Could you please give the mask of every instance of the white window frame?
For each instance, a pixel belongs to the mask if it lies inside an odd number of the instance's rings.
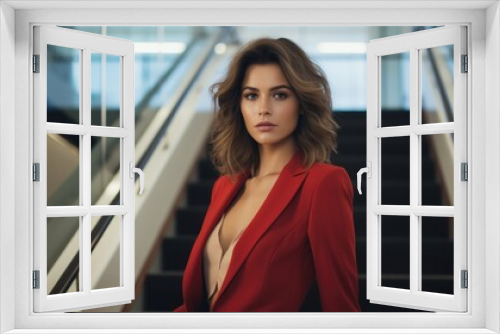
[[[83,310],[105,305],[130,303],[135,297],[135,248],[135,180],[133,171],[135,159],[134,46],[130,41],[121,39],[62,28],[42,25],[34,27],[34,54],[40,55],[39,73],[32,76],[34,84],[34,161],[40,164],[40,179],[33,185],[34,213],[34,269],[39,271],[40,287],[34,290],[34,308],[36,312]],[[79,61],[81,72],[78,77],[80,81],[79,124],[52,123],[47,121],[47,77],[48,72],[47,45],[70,48],[80,53]],[[48,290],[47,249],[47,221],[48,217],[76,217],[79,221],[79,279],[80,283],[79,291],[51,295]],[[76,206],[47,206],[47,133],[80,135],[79,158],[80,181],[79,190],[80,203]],[[119,60],[119,75],[118,80],[120,99],[120,121],[118,127],[99,126],[91,124],[91,56],[93,52],[102,56],[111,55],[117,56]],[[91,267],[91,246],[92,216],[106,216],[113,216],[118,228],[116,237],[119,241],[120,247],[118,286],[101,289],[92,289]],[[117,138],[119,141],[120,205],[93,205],[91,199],[91,137],[100,138]]]
[[[500,175],[498,168],[500,161],[500,118],[499,114],[500,68],[500,22],[498,1],[436,1],[430,2],[408,1],[362,1],[332,1],[328,3],[311,1],[227,2],[206,1],[202,2],[171,1],[162,4],[136,1],[133,9],[105,9],[101,7],[129,4],[103,1],[53,2],[47,1],[19,2],[7,0],[0,4],[0,152],[0,285],[0,332],[23,333],[61,332],[76,333],[78,329],[88,329],[88,333],[109,333],[113,329],[127,329],[128,333],[145,333],[147,328],[157,328],[155,332],[174,333],[176,328],[190,328],[199,333],[206,329],[220,329],[211,332],[236,332],[235,328],[269,329],[261,332],[284,332],[283,328],[290,328],[290,332],[323,332],[339,333],[350,327],[349,333],[453,333],[500,333],[500,229],[498,222],[500,218]],[[31,282],[32,261],[24,261],[31,256],[32,245],[32,184],[30,180],[33,130],[32,103],[26,97],[32,96],[31,68],[32,28],[34,24],[79,25],[372,25],[429,25],[460,24],[468,26],[469,40],[468,115],[469,182],[468,234],[472,237],[468,249],[469,286],[468,293],[468,313],[336,314],[161,314],[99,314],[33,313]],[[164,6],[138,11],[136,6]],[[391,5],[413,9],[391,9]],[[63,9],[54,6],[71,6]]]
[[[458,25],[447,26],[373,40],[367,46],[367,139],[367,162],[372,176],[366,179],[367,219],[367,299],[374,303],[433,311],[447,311],[464,312],[467,308],[467,290],[461,287],[461,270],[467,270],[467,234],[467,190],[468,182],[461,182],[460,168],[461,162],[467,162],[467,133],[466,129],[467,105],[467,73],[461,73],[461,55],[467,54],[466,27]],[[453,120],[445,123],[423,124],[421,101],[422,53],[426,49],[444,46],[450,44],[454,51],[453,68]],[[431,217],[453,217],[453,267],[452,294],[431,292],[422,290],[422,244],[421,233],[424,216]],[[454,204],[450,206],[434,206],[424,205],[420,202],[422,196],[421,166],[423,135],[454,133],[453,148],[453,162]],[[382,69],[382,57],[390,55],[400,55],[407,52],[409,56],[409,100],[410,108],[408,125],[388,126],[383,124],[381,93],[381,86],[384,81]],[[401,224],[409,223],[409,289],[387,287],[382,284],[382,229],[384,218],[389,215],[399,216]],[[382,170],[383,153],[382,148],[382,141],[389,137],[407,138],[409,143],[409,163],[410,167],[408,183],[410,190],[408,205],[388,205],[381,201],[383,187]]]

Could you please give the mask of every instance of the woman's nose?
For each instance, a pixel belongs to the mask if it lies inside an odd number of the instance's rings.
[[[265,114],[270,114],[269,105],[268,100],[264,98],[260,100],[259,113],[260,115]]]

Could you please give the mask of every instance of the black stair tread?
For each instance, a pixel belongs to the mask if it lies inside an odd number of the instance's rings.
[[[188,212],[193,211],[200,212],[204,212],[206,211],[208,207],[208,203],[206,204],[192,205],[188,207],[182,207],[177,209],[178,212]]]
[[[409,205],[409,190],[410,182],[405,176],[405,172],[392,171],[391,176],[402,178],[400,179],[392,179],[386,180],[385,173],[383,173],[382,180],[382,203],[389,205]],[[205,181],[190,184],[188,185],[187,196],[188,205],[193,205],[197,206],[206,205],[210,202],[211,193],[213,186],[213,182]],[[442,195],[439,187],[436,182],[428,178],[421,182],[421,188],[425,196],[426,203],[431,203],[434,205],[442,205],[441,200]],[[360,195],[357,191],[357,181],[355,177],[355,173],[348,171],[349,176],[352,182],[356,195]],[[360,205],[366,203],[366,196],[355,196],[355,201],[356,205]],[[365,188],[366,181],[362,183],[362,193],[366,195]],[[426,173],[422,173],[424,178]]]
[[[207,205],[201,205],[191,208],[186,208],[180,209],[177,216],[176,231],[177,235],[190,235],[194,236],[198,235],[208,207]],[[356,233],[357,237],[362,237],[366,235],[366,219],[367,215],[366,210],[366,206],[362,205],[354,205],[354,218]],[[441,217],[425,217],[425,224],[433,224],[433,235],[437,237],[447,237],[449,233],[448,224],[443,223],[445,218]],[[408,227],[403,224],[399,226],[395,226],[390,230],[389,230],[387,235],[392,236],[401,236],[408,235]],[[385,215],[381,217],[384,221],[394,222],[400,220],[399,216],[394,216]],[[191,209],[195,212],[191,214]]]
[[[382,173],[383,181],[389,181],[392,179],[404,179],[409,180],[410,161],[408,157],[394,155],[390,157],[384,158],[381,162]],[[354,181],[358,171],[366,166],[366,156],[344,156],[342,157],[337,157],[333,159],[333,164],[344,168],[349,174],[351,178]],[[423,157],[421,166],[422,170],[422,181],[435,181],[436,168],[433,160],[429,157]],[[211,188],[214,182],[219,176],[219,174],[207,172],[203,174],[203,178],[198,181],[198,184]],[[386,180],[389,174],[390,179]]]
[[[179,242],[183,243],[190,242],[194,242],[196,236],[184,235],[179,236],[167,237],[163,238],[163,242]]]
[[[156,279],[174,277],[182,277],[184,273],[184,271],[182,270],[161,270],[163,271],[151,272],[146,275]]]
[[[188,185],[188,187],[192,187],[197,188],[201,187],[205,189],[209,189],[210,194],[215,180],[216,179],[206,179],[197,181]],[[361,164],[359,168],[352,171],[346,168],[345,164],[335,163],[335,165],[342,167],[347,171],[350,177],[351,181],[354,186],[357,186],[357,173],[360,169],[366,167]],[[409,184],[409,180],[391,179],[383,180],[384,185],[391,186],[397,186],[401,184]],[[421,183],[423,187],[431,187],[437,184],[434,179],[422,179]],[[366,178],[363,174],[362,185],[363,189],[366,185]],[[196,207],[200,207],[204,205],[199,203],[197,204],[193,204],[190,206]],[[194,189],[195,191],[199,191],[199,189]],[[204,204],[208,205],[208,202]]]
[[[422,266],[423,274],[442,275],[453,275],[453,241],[443,238],[439,239],[422,239]],[[409,264],[410,262],[410,243],[409,238],[394,237],[383,238],[382,251],[382,274],[409,274],[410,270]],[[364,273],[366,267],[367,245],[362,238],[357,238],[356,251],[357,264],[359,273]]]
[[[184,272],[185,271],[179,270],[162,270],[164,271],[152,272],[147,274],[147,278],[159,279],[164,280],[162,279],[167,279],[173,277],[182,277]],[[453,279],[453,275],[422,275],[423,280],[432,281],[447,281]],[[387,274],[385,275],[389,280],[394,280],[407,279],[408,277],[407,275],[395,274]],[[366,274],[358,274],[358,279],[361,283],[361,281],[366,281]],[[367,288],[365,286],[363,289]]]
[[[181,236],[167,238],[164,238],[162,244],[162,254],[161,259],[162,269],[167,270],[184,270],[190,253],[194,243],[196,236],[186,235]]]
[[[424,272],[427,273],[448,275],[453,273],[453,242],[447,238],[427,238],[422,240],[422,263]],[[408,237],[393,237],[383,237],[382,251],[383,271],[384,274],[409,274],[410,249],[410,242]],[[187,263],[188,258],[194,243],[195,236],[182,236],[175,238],[170,237],[163,240],[162,249],[162,270],[183,270]],[[358,269],[359,273],[364,273],[366,266],[366,238],[362,237],[356,237],[356,254]]]
[[[148,274],[146,277],[144,285],[144,301],[143,308],[144,312],[171,312],[178,306],[182,305],[182,279],[183,271],[169,271],[160,273]]]
[[[182,304],[182,294],[180,293],[182,284],[182,275],[175,271],[170,271],[166,272],[148,275],[147,274],[145,286],[145,312],[170,312],[174,309]],[[366,299],[366,276],[360,275],[358,280],[359,290],[359,300],[362,312],[418,312],[417,310],[385,306],[372,303]],[[303,312],[320,311],[319,297],[317,284],[314,284],[309,294],[308,294],[301,310]],[[439,285],[447,280],[438,278],[426,280],[424,276],[424,283],[431,285]],[[392,278],[386,282],[391,285],[398,285],[400,281],[406,278]]]

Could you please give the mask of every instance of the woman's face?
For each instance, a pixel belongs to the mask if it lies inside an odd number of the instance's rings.
[[[250,135],[258,144],[265,145],[281,145],[289,141],[293,141],[292,134],[297,126],[299,115],[299,102],[291,87],[278,64],[255,64],[248,67],[243,81],[241,101],[240,105],[246,128]],[[269,122],[273,124],[269,126],[258,126],[262,122]]]

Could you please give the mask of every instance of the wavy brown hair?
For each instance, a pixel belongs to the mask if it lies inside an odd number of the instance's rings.
[[[248,66],[255,64],[278,64],[298,99],[300,114],[297,127],[293,134],[297,145],[304,155],[303,164],[308,168],[315,162],[321,162],[330,163],[330,155],[332,151],[337,152],[337,132],[340,127],[333,117],[332,110],[331,90],[323,70],[311,60],[301,48],[289,39],[283,38],[274,39],[270,38],[262,38],[251,41],[242,46],[232,59],[226,76],[220,81],[210,87],[214,102],[220,108],[216,112],[211,134],[211,158],[215,167],[222,175],[226,174],[232,177],[236,174],[250,168],[255,168],[260,163],[258,145],[246,129],[241,111],[240,104],[242,96],[242,85]]]

